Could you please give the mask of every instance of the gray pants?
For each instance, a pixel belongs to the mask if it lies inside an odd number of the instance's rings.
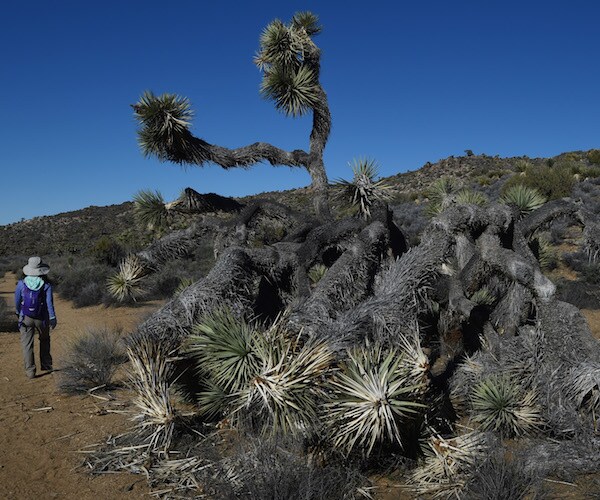
[[[35,375],[36,369],[34,354],[34,337],[36,329],[39,333],[40,351],[40,364],[42,370],[52,370],[52,358],[50,354],[50,334],[49,325],[42,320],[32,318],[25,316],[20,326],[20,337],[24,360],[25,370],[29,376]]]

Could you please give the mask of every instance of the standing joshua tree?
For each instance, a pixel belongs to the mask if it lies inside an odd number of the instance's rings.
[[[314,44],[313,37],[321,31],[317,16],[309,12],[295,13],[289,25],[275,19],[264,30],[260,38],[260,47],[254,61],[264,75],[260,90],[262,95],[274,101],[276,108],[289,116],[300,116],[312,111],[313,121],[308,152],[302,150],[286,151],[264,142],[260,142],[234,149],[214,145],[192,135],[189,128],[193,114],[188,99],[174,94],[155,95],[151,92],[145,92],[138,103],[134,105],[135,115],[141,126],[138,132],[140,145],[145,155],[155,156],[162,161],[202,166],[209,161],[226,168],[245,167],[267,160],[270,164],[306,168],[312,179],[311,185],[315,192],[315,212],[320,219],[329,218],[328,193],[328,182],[323,160],[323,152],[330,133],[331,119],[326,94],[319,81],[320,73],[320,49]]]

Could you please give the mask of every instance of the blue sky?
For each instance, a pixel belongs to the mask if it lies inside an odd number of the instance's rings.
[[[600,148],[600,38],[599,34],[600,3],[591,1],[462,1],[394,2],[256,1],[252,2],[152,1],[17,1],[3,3],[0,25],[1,76],[0,81],[0,225],[31,217],[126,201],[141,189],[159,189],[167,200],[174,199],[184,187],[233,196],[304,186],[311,181],[303,170],[261,165],[248,170],[224,170],[214,165],[184,168],[141,157],[137,143],[131,107],[145,89],[188,96],[195,108],[194,133],[209,142],[233,148],[262,140],[286,149],[307,148],[311,117],[287,119],[259,95],[260,74],[252,61],[261,31],[274,17],[287,21],[297,10],[310,10],[319,15],[324,30],[315,40],[322,49],[322,84],[328,94],[333,121],[332,134],[324,155],[330,180],[352,176],[348,162],[357,157],[370,157],[379,161],[381,176],[416,169],[425,163],[469,150],[490,155],[551,156],[567,150]]]

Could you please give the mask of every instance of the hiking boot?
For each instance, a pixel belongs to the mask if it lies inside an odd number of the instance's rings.
[[[36,375],[35,371],[30,371],[26,372],[26,374],[29,379],[33,379],[37,376]]]

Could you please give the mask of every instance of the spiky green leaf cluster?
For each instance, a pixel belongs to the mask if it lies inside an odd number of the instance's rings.
[[[129,255],[119,264],[119,272],[114,275],[107,280],[107,286],[109,293],[119,301],[131,300],[135,301],[144,294],[143,279],[147,274],[148,271],[137,256],[133,255]]]
[[[488,201],[487,197],[483,193],[469,189],[465,188],[458,191],[454,198],[455,203],[461,205],[474,205],[481,206],[485,205]]]
[[[510,205],[516,206],[518,209],[521,217],[539,208],[545,204],[548,199],[536,189],[521,184],[517,184],[509,188],[500,199],[501,202]]]
[[[469,299],[479,305],[486,306],[491,306],[495,303],[496,299],[494,295],[486,286],[474,292]]]
[[[195,362],[198,373],[206,372],[212,382],[227,392],[235,392],[241,390],[260,369],[262,365],[260,352],[265,349],[264,336],[255,326],[233,315],[229,309],[216,309],[195,325],[193,334],[188,337],[186,350]]]
[[[472,419],[480,425],[481,430],[488,430],[497,432],[504,436],[520,436],[530,434],[539,429],[543,422],[539,408],[536,402],[536,394],[531,390],[524,390],[517,381],[510,377],[503,375],[492,375],[481,381],[474,389],[471,397]]]
[[[318,76],[306,60],[308,54],[319,53],[311,38],[320,32],[317,16],[308,12],[296,14],[288,25],[278,20],[274,20],[263,31],[260,37],[260,47],[255,59],[255,64],[263,71],[264,75],[260,90],[264,97],[274,101],[276,107],[287,115],[296,116],[302,115],[314,107],[319,102],[320,88]]]
[[[174,156],[173,152],[188,149],[189,129],[193,115],[190,102],[187,98],[167,93],[157,96],[150,91],[146,91],[134,106],[134,115],[141,127],[138,131],[138,142],[145,156],[155,156],[161,160],[178,161]]]
[[[433,182],[427,191],[426,195],[429,201],[426,211],[429,216],[434,216],[439,214],[445,210],[449,205],[450,197],[459,190],[460,186],[455,178],[447,177],[442,177]]]
[[[308,276],[312,284],[315,285],[324,277],[328,269],[326,265],[320,264],[316,264],[310,268],[308,272]]]
[[[334,186],[334,196],[343,202],[348,203],[357,209],[360,216],[365,219],[371,218],[371,208],[374,202],[379,201],[383,202],[389,200],[391,195],[391,186],[384,180],[377,180],[378,176],[378,164],[374,159],[362,158],[353,161],[350,165],[353,172],[353,179],[349,181],[342,179],[335,181]]]
[[[556,265],[557,259],[557,253],[554,247],[546,236],[540,235],[532,238],[529,242],[529,246],[537,259],[541,269],[546,270],[552,269]]]
[[[350,453],[353,449],[358,447],[368,456],[377,442],[390,442],[402,446],[401,426],[409,419],[415,416],[423,406],[417,400],[423,388],[422,384],[413,385],[413,380],[409,373],[403,366],[403,355],[395,350],[386,351],[380,346],[364,346],[348,352],[348,359],[330,382],[332,398],[326,407],[327,418],[326,423],[331,433],[334,445]]]
[[[294,433],[314,424],[318,417],[318,403],[324,394],[317,380],[326,374],[333,362],[332,352],[324,342],[315,342],[302,345],[282,328],[280,320],[266,330],[257,323],[249,323],[233,316],[229,310],[217,310],[201,320],[187,343],[187,353],[195,362],[206,389],[201,392],[198,400],[203,413],[212,417],[220,415],[229,418],[232,422],[251,421],[269,433]]]
[[[176,297],[180,295],[195,282],[193,278],[181,278],[179,283],[173,293],[173,296]]]
[[[163,197],[159,191],[141,190],[133,196],[134,208],[134,212],[137,219],[151,230],[162,230],[168,227],[170,215],[167,209]]]
[[[483,193],[467,188],[461,186],[458,180],[448,177],[443,177],[438,179],[431,185],[426,194],[429,201],[426,211],[429,216],[435,216],[440,214],[452,205],[475,205],[480,206],[484,205],[489,201]]]

